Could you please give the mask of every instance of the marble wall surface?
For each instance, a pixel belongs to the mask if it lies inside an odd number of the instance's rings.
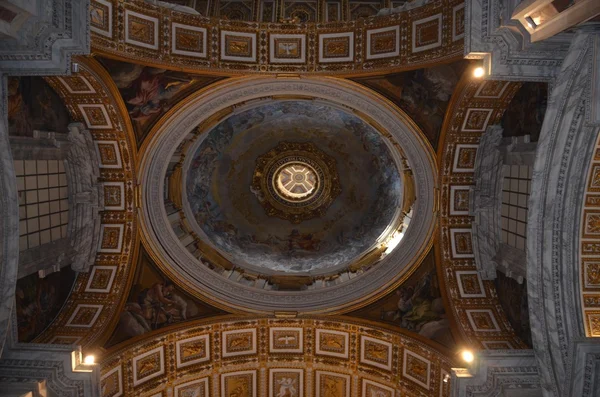
[[[465,55],[472,59],[483,59],[484,68],[494,79],[501,80],[526,81],[549,81],[556,76],[572,38],[572,33],[563,33],[553,38],[532,45],[529,41],[529,34],[520,27],[518,22],[511,20],[512,11],[518,2],[514,1],[490,0],[474,0],[465,2],[465,42],[464,51]]]
[[[573,367],[572,343],[575,339],[585,336],[579,294],[581,276],[578,262],[580,219],[582,200],[586,182],[586,167],[591,158],[600,122],[592,117],[589,111],[600,99],[599,95],[592,95],[590,88],[597,78],[598,60],[592,56],[600,51],[600,35],[598,31],[583,30],[578,32],[563,63],[550,97],[538,144],[529,207],[527,234],[527,272],[529,308],[533,345],[541,376],[544,396],[561,396],[576,395],[565,385]]]
[[[19,232],[18,199],[15,172],[10,148],[6,118],[0,122],[0,245],[0,355],[7,334],[13,303],[18,267],[18,240]],[[0,94],[5,99],[6,87],[6,79],[2,78]],[[1,109],[1,114],[6,114],[6,103],[3,99]]]
[[[19,24],[12,27],[11,35],[3,35],[0,40],[0,68],[3,73],[14,75],[44,75],[69,74],[71,69],[71,56],[81,54],[88,54],[90,50],[90,40],[89,13],[90,0],[10,0],[3,3],[3,27],[21,20]],[[11,12],[17,14],[11,21]]]

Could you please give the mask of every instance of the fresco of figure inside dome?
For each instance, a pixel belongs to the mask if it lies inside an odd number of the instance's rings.
[[[275,270],[301,272],[315,270],[325,265],[332,267],[348,262],[369,246],[382,232],[399,205],[402,183],[388,147],[375,131],[361,120],[337,109],[304,101],[271,102],[248,110],[225,120],[210,131],[196,150],[187,175],[187,200],[198,224],[223,252],[238,255],[242,261]],[[261,155],[274,150],[282,150],[273,142],[312,142],[316,148],[305,149],[313,152],[322,151],[335,165],[333,172],[339,174],[340,193],[332,198],[331,206],[319,216],[297,223],[271,216],[260,207],[264,204],[258,188],[250,189],[255,164],[254,155],[261,161]],[[218,184],[226,178],[230,183]],[[364,215],[357,212],[360,207]],[[367,180],[372,182],[363,186]]]

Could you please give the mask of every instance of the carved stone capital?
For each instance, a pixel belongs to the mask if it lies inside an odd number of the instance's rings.
[[[529,350],[498,350],[496,351],[486,351],[478,353],[474,362],[467,368],[453,368],[451,378],[452,390],[451,397],[486,397],[505,396],[542,397],[540,379],[533,351]]]
[[[0,358],[0,394],[4,396],[12,392],[23,392],[17,396],[29,395],[36,396],[87,397],[100,397],[100,369],[98,365],[84,365],[82,358],[81,347],[73,345],[22,343],[17,343],[16,315],[13,315],[10,334],[3,352]]]
[[[471,0],[465,2],[465,57],[472,59],[483,59],[485,69],[492,79],[499,80],[528,81],[548,81],[555,77],[565,56],[573,33],[563,33],[539,43],[531,44],[529,34],[520,23],[511,20],[512,11],[519,2],[508,0]]]

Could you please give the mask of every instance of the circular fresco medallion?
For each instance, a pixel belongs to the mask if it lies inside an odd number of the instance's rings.
[[[285,142],[280,142],[277,146],[258,158],[256,168],[254,172],[252,186],[253,191],[260,192],[257,197],[268,215],[285,219],[297,225],[305,220],[324,215],[327,209],[340,193],[341,189],[336,168],[336,160],[319,149],[311,143]]]

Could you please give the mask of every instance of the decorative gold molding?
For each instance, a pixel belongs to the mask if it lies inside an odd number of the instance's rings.
[[[463,37],[452,33],[454,29],[462,29],[461,21],[455,20],[454,8],[464,2],[460,0],[444,0],[430,3],[416,9],[387,16],[377,16],[346,22],[292,24],[246,22],[212,18],[178,12],[137,0],[125,2],[116,0],[102,1],[93,0],[91,7],[105,14],[106,26],[96,26],[92,33],[92,49],[94,53],[110,58],[143,64],[149,66],[187,72],[226,76],[244,74],[274,74],[281,78],[295,78],[302,74],[316,74],[346,76],[371,75],[396,72],[420,68],[461,59],[463,55]]]
[[[481,135],[488,125],[498,124],[506,108],[522,84],[518,83],[479,80],[473,77],[474,65],[466,70],[456,88],[446,112],[441,134],[438,152],[438,163],[441,174],[440,199],[440,224],[438,241],[435,245],[436,251],[436,262],[446,304],[454,314],[451,318],[451,325],[455,338],[465,344],[478,348],[487,348],[482,342],[499,341],[508,343],[512,348],[518,349],[526,347],[522,341],[516,336],[500,306],[493,282],[480,280],[484,286],[484,297],[462,297],[458,285],[460,281],[455,271],[476,271],[474,258],[469,255],[455,257],[453,244],[457,244],[451,233],[452,229],[471,230],[472,217],[465,215],[450,215],[450,185],[474,185],[474,169],[469,171],[464,169],[454,170],[455,156],[459,156],[460,144],[476,148]],[[486,109],[491,111],[491,117],[475,131],[463,131],[470,109]],[[476,93],[485,86],[491,94],[481,97]],[[472,320],[473,310],[480,314],[477,323]]]
[[[600,129],[596,132],[598,136],[592,158],[587,169],[586,187],[584,193],[581,213],[580,246],[579,259],[581,276],[580,293],[582,317],[586,337],[600,337],[600,254],[600,208]]]
[[[261,191],[263,199],[261,203],[268,215],[278,217],[294,223],[299,223],[305,220],[321,216],[341,192],[341,188],[334,159],[323,152],[311,143],[280,142],[277,146],[261,156],[256,161],[256,167],[253,174],[252,187],[256,192]],[[282,198],[283,194],[274,183],[280,162],[290,160],[291,157],[308,164],[313,168],[316,179],[315,193],[308,197],[306,201],[294,203],[292,199]]]
[[[221,316],[207,320],[192,321],[139,337],[114,347],[104,353],[100,361],[103,386],[115,386],[115,374],[120,372],[120,387],[104,387],[106,397],[114,396],[120,392],[124,395],[152,395],[172,392],[177,397],[181,385],[208,377],[220,383],[228,376],[268,367],[267,371],[300,371],[310,378],[316,370],[321,373],[348,374],[356,380],[351,383],[351,395],[362,396],[362,382],[367,382],[397,391],[404,395],[422,395],[449,396],[450,384],[444,381],[444,376],[456,364],[453,353],[432,342],[393,327],[346,317],[320,317],[294,318],[290,312],[279,318]],[[268,395],[275,385],[269,385],[267,378],[256,376],[254,387],[258,395]],[[314,387],[320,386],[314,382],[303,395],[315,395]],[[166,361],[167,351],[172,360]],[[210,387],[219,385],[210,381]]]
[[[109,338],[119,319],[119,315],[126,302],[122,298],[123,292],[127,291],[132,281],[139,251],[139,235],[136,215],[137,193],[135,166],[137,159],[135,139],[128,113],[117,89],[105,70],[94,59],[78,56],[76,60],[80,65],[79,72],[63,77],[45,77],[47,81],[64,101],[74,121],[82,122],[89,131],[100,152],[100,181],[122,182],[123,188],[121,192],[125,210],[101,211],[102,227],[113,235],[105,244],[115,244],[104,248],[104,240],[98,250],[95,263],[89,273],[79,273],[75,286],[63,308],[51,325],[37,338],[35,342],[50,343],[63,337],[78,338],[76,343],[86,347],[99,345]],[[76,87],[83,81],[92,87],[80,92],[65,84]],[[107,277],[101,271],[93,271],[99,264],[103,270],[112,269],[114,277]]]

